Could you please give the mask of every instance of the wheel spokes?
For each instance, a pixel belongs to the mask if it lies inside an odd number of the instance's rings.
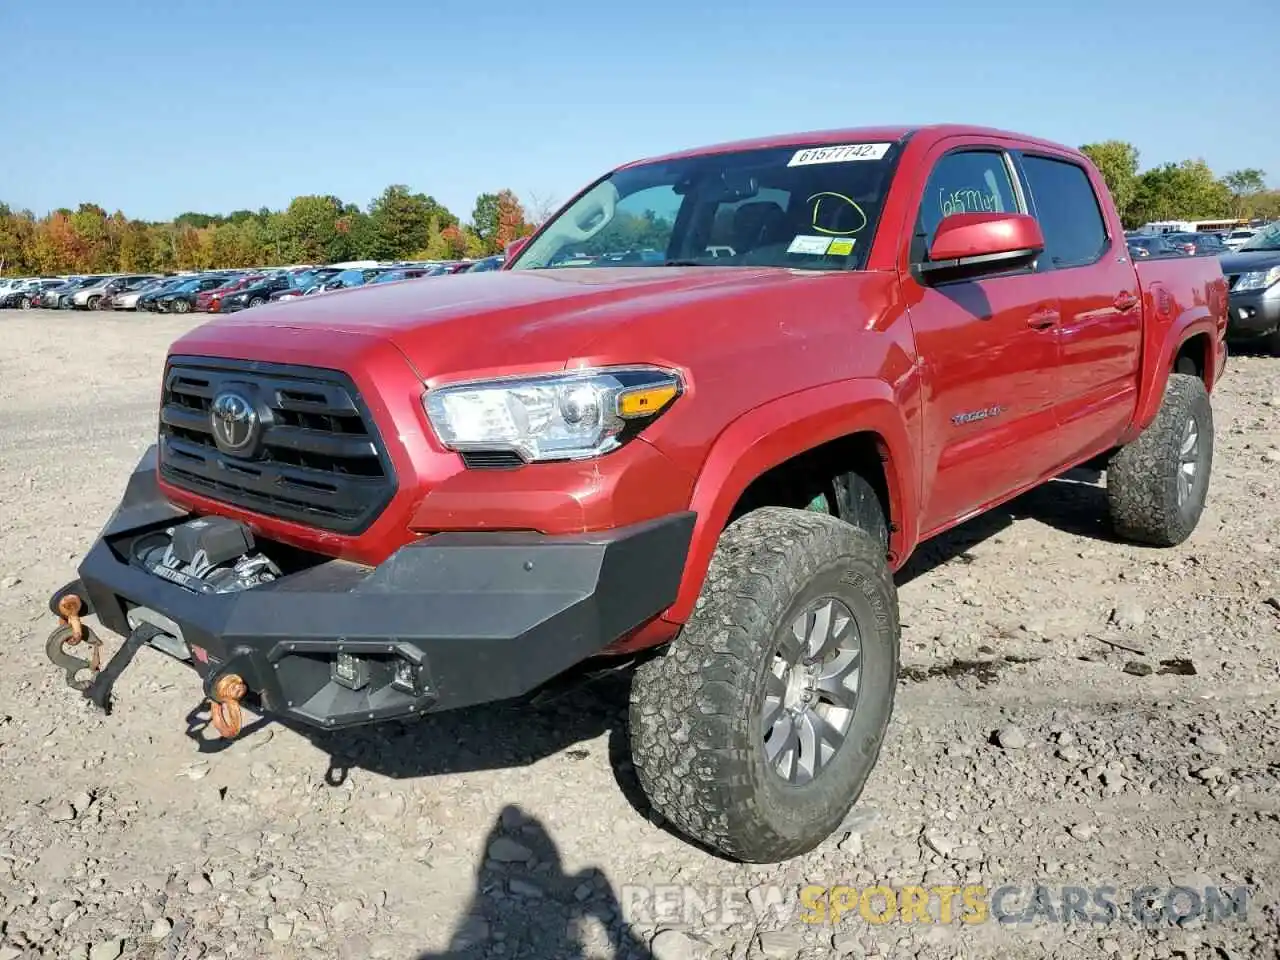
[[[843,601],[825,596],[812,603],[778,634],[778,647],[766,673],[760,716],[760,727],[767,763],[785,782],[803,785],[818,775],[833,758],[845,740],[856,709],[861,673],[861,637],[851,610]]]

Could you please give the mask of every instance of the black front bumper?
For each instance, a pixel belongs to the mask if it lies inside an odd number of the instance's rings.
[[[78,581],[66,588],[79,594],[104,628],[126,636],[141,624],[161,624],[166,633],[151,643],[187,661],[204,679],[206,696],[222,674],[241,675],[261,710],[323,728],[337,728],[516,697],[530,691],[656,616],[674,602],[693,528],[694,515],[687,512],[605,532],[550,536],[526,532],[450,533],[429,536],[401,548],[376,568],[315,556],[277,581],[233,594],[199,594],[161,578],[127,557],[136,538],[185,522],[191,516],[163,498],[156,484],[154,446],[135,469],[121,504],[81,564]],[[349,689],[330,675],[339,650],[362,658],[370,681],[360,689]],[[392,685],[398,661],[411,664],[412,690]],[[258,548],[270,557],[273,545],[259,541]]]

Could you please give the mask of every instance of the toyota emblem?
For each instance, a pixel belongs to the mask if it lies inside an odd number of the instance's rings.
[[[226,453],[243,455],[251,452],[258,438],[260,421],[258,414],[251,401],[241,394],[233,391],[223,391],[216,395],[210,409],[210,420],[213,436],[218,447]]]

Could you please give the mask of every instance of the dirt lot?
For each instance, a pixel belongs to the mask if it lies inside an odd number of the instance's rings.
[[[146,650],[117,687],[115,714],[103,718],[66,687],[44,657],[48,594],[70,578],[154,432],[158,377],[165,346],[190,323],[159,318],[1,312],[0,325],[0,757],[0,958],[431,957],[970,957],[1273,957],[1280,948],[1280,576],[1280,360],[1235,357],[1215,401],[1218,445],[1208,512],[1190,543],[1169,552],[1134,548],[1108,538],[1102,489],[1087,477],[1057,482],[924,548],[901,577],[905,671],[886,751],[847,827],[815,854],[781,866],[744,867],[704,854],[649,820],[626,758],[624,675],[535,704],[516,704],[430,718],[415,725],[320,737],[265,723],[225,749],[205,735],[195,676],[160,653]],[[959,896],[949,922],[867,922],[883,915],[881,899],[822,925],[797,897],[805,886],[986,886],[991,911],[1026,923],[964,923]],[[1220,890],[1236,915],[1195,916],[1187,893],[1159,912],[1170,886]],[[1094,923],[1061,906],[1083,887]],[[1093,897],[1118,904],[1110,923]]]

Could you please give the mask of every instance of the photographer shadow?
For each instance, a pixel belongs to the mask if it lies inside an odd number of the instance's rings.
[[[549,960],[577,960],[604,954],[619,960],[652,960],[652,953],[630,930],[613,887],[599,870],[592,868],[566,875],[558,848],[543,824],[514,805],[505,806],[486,836],[477,868],[473,894],[462,920],[452,932],[444,952],[423,952],[415,960],[477,960],[494,955],[494,947],[500,943],[503,956],[537,956]]]

